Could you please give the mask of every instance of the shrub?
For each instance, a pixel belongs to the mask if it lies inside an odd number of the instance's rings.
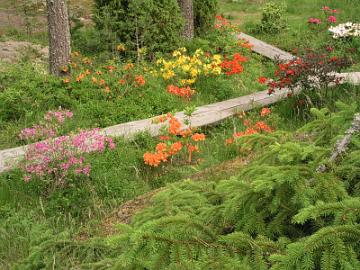
[[[193,0],[194,8],[194,24],[196,35],[200,36],[201,35],[209,31],[213,27],[218,7],[218,0]]]
[[[176,0],[141,0],[127,1],[97,0],[95,5],[96,9],[95,21],[97,26],[103,33],[104,38],[112,45],[113,50],[119,42],[125,43],[127,49],[131,51],[136,51],[139,53],[139,49],[146,49],[148,53],[152,53],[156,51],[167,51],[176,48],[179,44],[184,22],[178,4]]]
[[[272,2],[268,2],[263,9],[261,24],[258,27],[258,31],[264,33],[271,34],[278,33],[286,27],[286,26],[284,18],[285,7],[276,3]]]

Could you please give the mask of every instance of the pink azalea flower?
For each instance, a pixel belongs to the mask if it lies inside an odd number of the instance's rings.
[[[328,22],[331,23],[336,23],[337,20],[335,16],[329,16],[328,18]]]

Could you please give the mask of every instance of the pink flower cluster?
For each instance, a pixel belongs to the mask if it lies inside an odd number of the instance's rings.
[[[26,151],[25,158],[22,168],[25,172],[24,181],[30,181],[33,176],[38,177],[43,177],[47,176],[51,178],[55,181],[55,185],[64,185],[66,176],[72,173],[77,175],[81,174],[89,176],[91,168],[89,164],[85,164],[84,153],[98,152],[102,152],[107,148],[112,149],[116,148],[113,139],[102,134],[101,135],[98,128],[93,130],[85,130],[76,135],[70,136],[63,136],[56,138],[52,138],[30,145]]]
[[[320,19],[316,18],[309,18],[308,21],[309,24],[321,24],[322,22]]]
[[[34,125],[34,126],[30,128],[26,128],[22,130],[21,131],[19,135],[20,139],[23,140],[37,140],[45,138],[53,137],[56,135],[56,131],[53,128],[41,125]]]
[[[47,121],[52,121],[54,120],[58,122],[59,123],[63,123],[67,117],[69,119],[73,117],[73,113],[71,111],[67,110],[66,110],[59,108],[59,110],[57,111],[49,111],[45,114],[44,119]]]
[[[20,139],[26,141],[37,141],[43,139],[50,138],[58,135],[58,131],[59,125],[62,125],[66,119],[70,119],[73,117],[73,113],[69,110],[65,110],[60,107],[58,111],[49,111],[45,114],[44,118],[45,122],[35,125],[30,128],[26,128],[22,130],[19,135]]]
[[[337,18],[333,15],[329,15],[332,14],[334,14],[338,12],[339,11],[335,9],[331,9],[331,8],[327,6],[324,6],[320,9],[324,12],[325,16],[324,20],[325,19],[327,18],[327,22],[330,24],[335,23],[337,22]],[[311,24],[318,25],[322,23],[321,19],[317,18],[309,18],[308,20],[308,24]]]

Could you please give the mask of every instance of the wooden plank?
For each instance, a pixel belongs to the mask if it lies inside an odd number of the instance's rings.
[[[193,127],[200,127],[215,123],[234,115],[241,111],[247,111],[252,109],[257,106],[266,106],[274,103],[286,97],[286,91],[282,90],[283,91],[276,91],[275,94],[269,96],[266,90],[249,95],[203,106],[197,108],[192,117],[191,122]],[[131,138],[138,133],[148,131],[151,135],[155,136],[159,134],[161,129],[166,123],[155,124],[153,120],[157,117],[147,119],[129,122],[105,128],[100,133],[115,137],[122,136],[126,138]],[[23,157],[28,146],[23,146],[0,151],[0,173],[10,168],[17,163],[18,160]],[[185,114],[182,111],[174,115],[183,123],[186,118]]]
[[[286,97],[287,90],[283,89],[270,96],[264,91],[241,97],[199,107],[194,113],[191,120],[193,127],[200,127],[216,123],[234,115],[240,111],[247,111],[257,106],[266,106],[278,102]],[[153,121],[156,118],[152,118],[120,124],[102,129],[101,133],[114,137],[121,136],[128,138],[132,138],[136,133],[147,131],[152,135],[156,137],[159,133],[161,128],[164,124],[154,124]],[[273,60],[278,59],[283,61],[287,61],[295,58],[291,54],[248,35],[241,32],[237,38],[245,39],[254,45],[253,51]],[[0,150],[0,173],[10,168],[24,155],[28,146],[23,146],[10,149]],[[343,78],[342,83],[350,83],[356,85],[360,85],[360,72],[354,72],[350,73],[338,73],[339,78]],[[182,123],[186,118],[183,112],[180,112],[175,115]]]
[[[248,111],[256,107],[261,107],[276,103],[286,97],[288,90],[286,89],[282,89],[269,96],[267,91],[263,91],[248,95],[199,107],[198,106],[191,119],[192,127],[201,127],[216,123],[243,111]],[[147,131],[153,136],[159,135],[161,128],[166,124],[153,124],[154,121],[157,117],[125,123],[112,126],[105,128],[100,131],[103,134],[110,136],[117,137],[121,136],[130,139],[138,133]],[[8,169],[24,156],[28,145],[0,151],[0,173]],[[337,75],[344,77],[343,83],[352,83],[360,86],[360,72],[354,73],[342,73]],[[186,118],[185,114],[182,111],[174,115],[183,123]]]
[[[255,38],[244,33],[240,33],[237,37],[240,39],[244,39],[248,41],[253,45],[252,50],[257,53],[273,60],[289,61],[295,58],[295,56],[278,48],[264,42]]]

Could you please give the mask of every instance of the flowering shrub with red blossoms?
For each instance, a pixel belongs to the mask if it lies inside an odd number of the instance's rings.
[[[350,61],[346,58],[334,56],[327,51],[318,51],[316,52],[308,48],[304,53],[298,54],[299,58],[290,61],[285,63],[278,63],[278,69],[274,72],[275,78],[274,80],[268,80],[268,91],[270,95],[277,89],[281,89],[286,88],[292,91],[299,87],[303,90],[312,90],[316,89],[327,88],[329,84],[333,83],[338,84],[341,80],[333,73],[338,72],[351,65]]]
[[[203,133],[196,133],[191,127],[191,125],[185,129],[184,128],[178,119],[171,114],[167,114],[166,116],[163,116],[157,119],[158,122],[168,122],[168,126],[164,135],[158,137],[162,142],[158,143],[155,149],[155,152],[147,152],[143,154],[144,163],[150,166],[154,167],[158,167],[162,163],[172,160],[174,156],[180,154],[183,149],[186,154],[188,164],[191,163],[193,159],[193,153],[200,151],[198,144],[200,142],[205,141],[206,137]]]

